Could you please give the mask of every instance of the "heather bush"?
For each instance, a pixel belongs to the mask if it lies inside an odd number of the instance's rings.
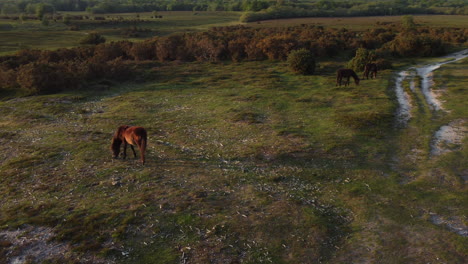
[[[287,60],[290,69],[296,73],[305,75],[309,74],[313,74],[315,71],[315,60],[314,56],[312,52],[306,49],[302,49],[298,50],[295,50],[290,53]]]
[[[139,61],[146,60],[150,60],[155,59],[156,55],[155,56],[156,53],[155,42],[145,41],[143,42],[137,42],[133,44],[129,52],[131,57],[135,60]]]
[[[356,52],[356,53],[355,57],[350,60],[347,65],[348,68],[352,69],[357,72],[363,71],[366,64],[372,62],[376,60],[376,55],[375,51],[371,51],[364,48],[359,48]]]
[[[397,36],[391,41],[382,46],[382,50],[387,52],[393,56],[398,57],[412,57],[421,56],[425,57],[430,56],[436,56],[444,54],[448,45],[441,39],[441,36],[429,34],[422,32],[419,34],[413,33],[402,33]]]
[[[16,71],[9,69],[11,70],[4,70],[0,68],[0,90],[3,90],[15,88],[18,86],[17,80],[16,82],[17,76]]]
[[[48,94],[57,92],[62,91],[66,83],[66,75],[60,69],[60,68],[50,64],[38,63],[33,62],[25,65],[20,66],[17,73],[17,82],[21,90],[28,95],[41,94]]]

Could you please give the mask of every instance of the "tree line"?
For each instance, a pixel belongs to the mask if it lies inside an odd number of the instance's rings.
[[[35,13],[38,6],[42,6],[45,10],[60,11],[87,11],[91,13],[115,13],[138,12],[167,11],[239,11],[250,12],[247,20],[260,19],[267,19],[285,17],[316,16],[347,16],[380,15],[427,14],[468,14],[465,0],[389,0],[385,1],[371,0],[247,0],[111,0],[5,0],[0,2],[0,10],[3,15],[24,13],[29,14]]]
[[[371,51],[376,61],[383,68],[388,67],[393,58],[398,57],[438,56],[446,53],[451,47],[463,45],[468,39],[468,29],[414,27],[411,23],[409,25],[401,24],[382,25],[364,32],[355,32],[344,29],[325,28],[320,26],[308,25],[280,28],[251,28],[243,26],[217,27],[206,32],[186,33],[154,38],[139,42],[124,41],[104,43],[105,39],[94,36],[90,37],[91,40],[98,39],[95,45],[88,45],[72,48],[64,48],[53,51],[45,50],[22,50],[13,55],[0,57],[0,90],[15,91],[22,95],[52,93],[68,89],[79,89],[85,87],[90,83],[104,79],[121,81],[130,80],[141,74],[136,72],[140,61],[205,61],[209,62],[226,61],[276,60],[286,61],[290,53],[297,50],[308,50],[317,58],[329,58],[338,54],[352,57],[358,49]]]
[[[57,11],[87,11],[90,13],[116,13],[139,12],[166,11],[259,11],[273,5],[276,1],[262,0],[230,0],[226,1],[218,0],[130,0],[115,0],[111,1],[107,0],[19,0],[21,1],[6,0],[6,2],[0,3],[1,14],[34,13],[37,5],[44,5],[47,9],[51,9]]]
[[[322,0],[312,5],[273,5],[267,8],[257,12],[245,12],[240,19],[241,22],[251,22],[274,19],[309,17],[347,17],[370,16],[387,16],[398,15],[421,14],[438,14],[461,15],[468,15],[468,10],[465,3],[461,1],[455,1],[442,3],[437,1],[431,1],[431,5],[426,5],[424,0],[418,4],[410,5],[411,1],[377,1],[365,3],[359,2],[339,2]]]

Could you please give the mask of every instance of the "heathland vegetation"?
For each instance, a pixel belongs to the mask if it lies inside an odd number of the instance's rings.
[[[431,74],[431,80],[444,107],[434,110],[426,101],[422,76],[408,72],[400,83],[412,106],[408,122],[403,126],[396,119],[399,103],[395,91],[395,73],[407,68],[451,59],[438,57],[467,47],[468,27],[463,16],[429,16],[293,19],[238,24],[240,13],[224,12],[168,12],[92,15],[88,12],[62,12],[62,19],[49,18],[49,24],[30,18],[12,20],[12,15],[0,21],[0,97],[0,263],[278,263],[467,263],[466,210],[466,162],[468,158],[468,141],[462,137],[466,131],[467,59],[445,64]],[[129,155],[126,160],[111,158],[110,145],[113,132],[122,124],[144,126],[149,136],[145,166]],[[351,67],[361,76],[363,64],[371,61],[379,65],[378,78],[362,80],[358,86],[336,87],[334,74],[338,68]],[[79,10],[119,1],[74,1],[74,3],[94,3]],[[441,132],[449,131],[455,140],[445,142]],[[135,6],[150,1],[131,1]],[[42,1],[51,5],[65,1]]]
[[[85,83],[103,79],[119,81],[133,79],[139,75],[135,73],[137,61],[199,61],[203,62],[276,60],[285,61],[292,51],[303,49],[310,50],[316,58],[327,58],[341,54],[352,55],[357,49],[371,50],[374,54],[373,58],[382,70],[390,67],[392,58],[439,56],[467,41],[467,28],[438,28],[416,27],[412,17],[404,17],[403,22],[400,26],[393,24],[374,27],[364,32],[345,30],[328,29],[321,26],[305,25],[290,27],[266,28],[254,28],[242,26],[216,27],[204,32],[186,33],[154,38],[139,42],[121,41],[105,43],[105,38],[95,33],[88,34],[80,43],[92,45],[73,48],[65,48],[54,50],[22,50],[13,55],[0,57],[0,79],[3,90],[16,91],[24,95],[50,93],[64,90],[81,88]],[[352,68],[361,70],[366,61]]]

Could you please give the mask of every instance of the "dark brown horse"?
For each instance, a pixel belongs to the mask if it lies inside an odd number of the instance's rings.
[[[354,80],[356,85],[359,85],[359,82],[360,80],[356,73],[351,69],[339,69],[337,72],[337,81],[336,85],[341,86],[343,77],[344,78],[346,78],[346,81],[344,83],[345,86],[348,86],[349,84],[350,77],[353,77]]]
[[[138,126],[130,126],[124,125],[119,127],[115,133],[114,133],[111,145],[111,149],[113,153],[113,158],[117,158],[120,153],[120,147],[122,143],[124,144],[123,159],[127,158],[126,157],[126,153],[127,145],[129,144],[133,152],[135,159],[137,156],[133,146],[138,146],[141,154],[141,161],[144,165],[145,161],[145,153],[147,142],[147,134],[146,130],[142,127]]]
[[[365,65],[364,72],[364,76],[363,78],[369,79],[369,73],[371,78],[372,79],[377,77],[377,73],[378,69],[377,65],[374,63],[369,63]]]

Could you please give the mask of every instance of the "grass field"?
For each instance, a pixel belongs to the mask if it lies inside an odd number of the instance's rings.
[[[422,157],[419,163],[395,163],[394,158],[408,156],[406,145],[415,143],[413,130],[427,129],[416,121],[403,134],[393,127],[392,117],[396,107],[392,92],[391,71],[382,72],[380,79],[363,81],[359,87],[335,87],[333,72],[341,63],[324,61],[315,76],[293,76],[283,63],[255,62],[219,64],[199,63],[153,65],[148,74],[154,81],[116,85],[105,90],[19,98],[0,103],[1,167],[2,218],[0,225],[3,230],[21,230],[26,238],[39,232],[36,228],[49,227],[53,238],[48,245],[66,245],[74,249],[66,254],[50,253],[50,259],[71,261],[81,258],[93,258],[95,263],[106,259],[124,263],[208,263],[308,263],[312,262],[335,263],[426,263],[436,259],[449,263],[465,263],[467,239],[429,221],[434,212],[443,217],[463,217],[466,213],[466,186],[458,175],[466,158],[466,140],[463,148],[435,160]],[[109,145],[113,129],[122,124],[141,125],[147,128],[150,134],[147,163],[144,167],[136,159],[111,160]],[[447,113],[440,121],[466,116],[466,109],[458,98],[466,95],[466,89],[456,81],[466,73],[467,60],[447,67],[438,74],[449,89],[446,96],[454,113]],[[14,246],[5,242],[0,257],[6,260],[6,251]],[[437,181],[429,177],[428,171],[441,171]],[[408,173],[416,180],[405,184],[400,183]],[[27,252],[25,246],[16,246],[14,252]],[[418,138],[417,142],[427,142],[428,138]]]
[[[377,16],[373,17],[353,17],[319,18],[306,18],[284,19],[263,21],[259,23],[250,23],[253,25],[257,24],[257,26],[291,26],[305,24],[310,24],[321,25],[325,27],[342,28],[346,28],[352,30],[365,30],[373,27],[380,23],[391,23],[400,24],[402,20],[402,16]],[[440,27],[446,27],[467,28],[468,24],[464,16],[436,15],[414,15],[413,17],[416,24],[423,26]]]
[[[92,85],[81,90],[53,95],[31,96],[0,101],[0,264],[22,260],[32,263],[350,263],[467,263],[467,237],[456,233],[456,228],[467,226],[466,168],[468,140],[447,146],[451,151],[437,156],[430,154],[433,135],[441,126],[467,118],[466,97],[467,59],[443,66],[433,74],[445,111],[432,111],[425,105],[423,96],[405,83],[405,89],[414,101],[413,117],[405,128],[396,125],[395,112],[398,107],[394,90],[395,71],[380,71],[378,79],[362,80],[359,86],[335,87],[335,71],[347,62],[334,59],[319,61],[315,75],[304,76],[292,74],[285,63],[268,61],[233,63],[141,62],[145,78],[139,82]],[[38,37],[23,38],[25,46],[54,48],[75,45],[73,38],[86,31],[69,32],[58,25],[32,33],[26,28],[43,26],[27,24],[0,33],[2,55],[12,51],[21,34],[14,36],[11,32],[22,32]],[[115,128],[123,124],[144,126],[149,132],[147,163],[142,165],[130,155],[126,160],[111,158],[110,141]],[[179,13],[167,13],[162,18],[175,21],[157,30],[163,34],[173,31],[202,30],[211,26],[235,23],[237,14],[220,20],[207,14],[191,16],[204,20],[196,25]],[[418,59],[411,62],[405,60],[393,62],[398,69],[436,61]],[[361,29],[366,20],[341,18],[351,29]],[[111,39],[119,39],[116,28],[95,28]],[[258,26],[276,22],[261,22]]]
[[[43,26],[40,21],[27,20],[23,24],[19,21],[5,20],[0,20],[0,55],[9,54],[24,48],[39,49],[55,49],[63,47],[69,47],[78,46],[81,38],[86,34],[90,32],[96,32],[102,35],[109,41],[127,40],[136,41],[155,36],[167,35],[176,32],[185,32],[206,30],[215,26],[225,26],[237,24],[241,14],[232,12],[172,12],[157,12],[163,18],[151,19],[152,13],[138,13],[139,22],[133,22],[137,17],[136,13],[126,14],[98,15],[97,16],[106,18],[106,21],[94,20],[94,16],[79,12],[65,13],[63,14],[89,16],[86,20],[77,20],[73,22],[79,30],[72,30],[61,21],[50,21],[49,26]],[[133,27],[138,27],[137,32],[133,32]]]

